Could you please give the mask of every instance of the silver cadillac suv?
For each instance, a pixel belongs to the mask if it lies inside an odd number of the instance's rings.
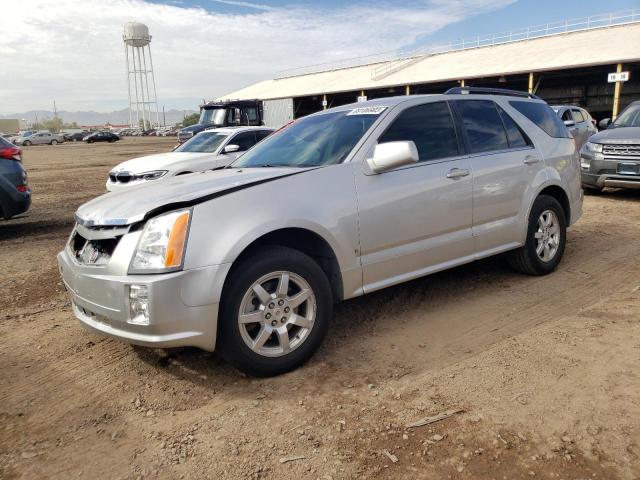
[[[298,120],[263,141],[225,169],[171,179],[161,185],[150,184],[132,191],[113,192],[82,205],[76,213],[77,223],[64,250],[58,254],[59,269],[71,296],[74,314],[88,329],[136,344],[157,347],[194,346],[217,351],[244,372],[260,376],[279,374],[301,365],[317,350],[329,328],[333,303],[506,251],[515,269],[534,276],[552,273],[564,254],[567,227],[577,221],[582,212],[579,158],[569,131],[549,107],[535,96],[505,90],[452,89],[445,94],[386,98],[334,108]]]

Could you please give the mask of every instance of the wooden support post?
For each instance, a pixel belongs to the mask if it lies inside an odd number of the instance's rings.
[[[411,92],[410,85],[406,85],[405,90],[405,94],[407,95],[411,95]]]
[[[323,110],[326,110],[327,108],[327,98],[326,94],[323,94],[323,98],[322,102]]]
[[[465,87],[465,81],[466,80],[462,79],[458,82],[460,82],[460,87]]]
[[[534,86],[534,75],[531,71],[531,73],[529,73],[528,86],[528,93],[533,94]]]
[[[611,121],[614,121],[618,115],[619,111],[619,102],[622,84],[624,82],[619,81],[615,83],[614,92],[613,108]],[[620,62],[617,66],[617,73],[621,73],[623,66]]]

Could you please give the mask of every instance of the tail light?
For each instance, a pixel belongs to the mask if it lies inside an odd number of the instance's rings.
[[[21,157],[21,149],[17,147],[10,147],[6,148],[0,149],[0,158],[21,162],[22,158]]]

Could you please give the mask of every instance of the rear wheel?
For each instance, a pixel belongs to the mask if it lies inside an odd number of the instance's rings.
[[[32,145],[31,141],[26,140],[26,141],[23,142],[23,146],[28,146]]]
[[[247,258],[234,268],[224,290],[220,319],[218,345],[222,354],[227,360],[245,373],[256,376],[269,376],[281,374],[296,368],[308,360],[318,348],[327,332],[332,314],[332,294],[326,275],[314,260],[297,250],[278,246],[268,246]]]
[[[541,195],[535,201],[530,212],[526,242],[524,246],[510,253],[508,257],[510,263],[513,268],[523,273],[531,275],[544,275],[553,272],[560,262],[564,252],[566,241],[566,222],[565,213],[559,202],[551,196]]]

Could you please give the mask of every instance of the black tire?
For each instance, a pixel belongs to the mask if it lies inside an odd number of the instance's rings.
[[[58,143],[58,141],[54,139],[55,140],[51,140],[50,145],[57,145]]]
[[[23,146],[29,146],[33,144],[31,142],[27,140],[28,141],[24,141],[23,144]]]
[[[524,246],[509,253],[507,258],[512,268],[522,273],[530,275],[545,275],[554,271],[562,259],[566,243],[566,227],[567,221],[564,210],[558,201],[553,197],[546,195],[540,195],[535,201],[533,205],[529,216],[526,242]],[[559,224],[560,236],[558,248],[555,254],[549,261],[545,261],[540,258],[536,252],[536,240],[535,235],[538,228],[538,220],[542,213],[549,209],[556,215]]]
[[[321,344],[328,330],[333,313],[333,302],[331,289],[327,278],[320,266],[310,257],[299,251],[290,248],[278,246],[269,246],[262,248],[235,265],[224,288],[219,316],[217,347],[223,357],[230,363],[248,375],[263,377],[278,375],[292,370],[304,364],[315,352]],[[310,286],[316,300],[316,311],[313,325],[304,341],[288,353],[277,357],[269,357],[253,351],[243,340],[238,321],[238,316],[243,297],[256,281],[263,276],[277,271],[289,271],[302,277]]]

